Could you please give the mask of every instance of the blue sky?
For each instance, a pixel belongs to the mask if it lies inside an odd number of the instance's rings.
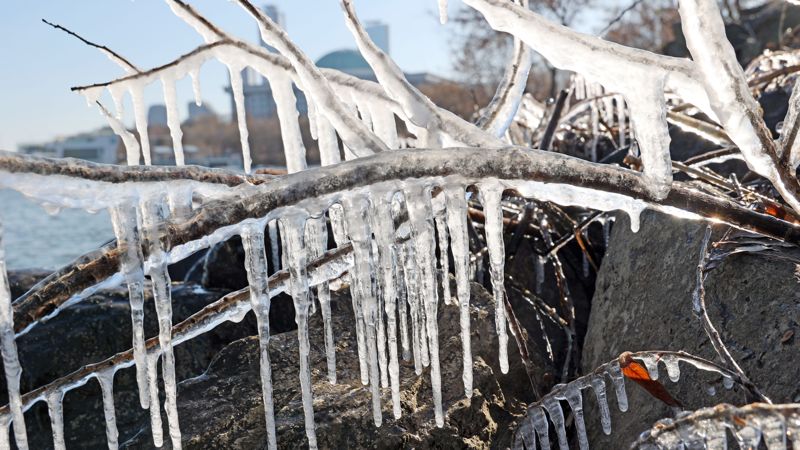
[[[147,68],[165,63],[201,44],[199,36],[170,12],[168,6],[161,0],[21,0],[7,4],[0,18],[0,113],[0,149],[14,150],[19,143],[47,141],[55,136],[90,130],[106,124],[95,108],[89,108],[82,97],[69,91],[70,86],[106,81],[122,75],[122,70],[96,50],[42,23],[43,18],[74,30],[90,40],[107,45],[140,67]],[[406,72],[426,71],[446,76],[451,74],[451,62],[448,52],[452,25],[439,25],[435,0],[356,0],[355,4],[361,20],[380,20],[390,25],[391,55]],[[284,13],[288,33],[313,60],[332,50],[355,47],[353,40],[343,22],[338,0],[268,0],[262,3],[276,4]],[[235,3],[224,0],[188,0],[200,11],[220,26],[241,38],[256,42],[258,29],[252,19]],[[203,99],[222,114],[229,114],[229,103],[223,88],[227,83],[226,69],[217,63],[207,63],[200,74]],[[189,79],[178,82],[178,95],[183,117],[187,116],[186,104],[192,97]],[[155,83],[146,92],[147,104],[161,103],[161,87]],[[454,13],[459,2],[451,2],[450,9]],[[132,111],[129,102],[125,111]]]

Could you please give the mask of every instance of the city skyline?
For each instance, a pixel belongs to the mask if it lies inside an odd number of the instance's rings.
[[[171,13],[166,5],[160,2],[121,4],[106,4],[96,0],[89,0],[91,14],[79,15],[61,5],[44,5],[42,1],[33,1],[20,7],[23,19],[11,24],[8,17],[0,19],[4,39],[11,42],[17,33],[24,35],[19,46],[0,49],[0,56],[17,70],[4,72],[0,80],[7,88],[0,117],[4,125],[0,131],[0,149],[16,150],[19,144],[41,143],[59,137],[92,130],[107,124],[95,109],[86,108],[83,97],[69,91],[70,86],[110,80],[124,73],[96,49],[89,48],[75,39],[40,22],[44,18],[72,29],[88,39],[104,44],[124,55],[140,67],[147,68],[168,62],[203,42],[192,30]],[[362,20],[384,22],[390,29],[393,57],[404,70],[415,72],[429,72],[448,75],[451,70],[447,57],[448,34],[435,15],[435,3],[416,0],[405,2],[390,0],[377,5],[366,2],[357,4]],[[297,5],[287,1],[259,2],[261,8],[267,4],[276,6],[283,16],[289,36],[314,60],[334,50],[355,48],[355,44],[344,24],[337,1],[317,3],[319,14],[301,16]],[[257,28],[254,21],[234,5],[201,0],[192,2],[201,12],[237,37],[258,43]],[[200,75],[203,100],[221,115],[231,114],[224,89],[228,82],[226,70],[220,63],[210,62],[205,65]],[[98,24],[90,19],[111,11],[124,12],[130,23],[144,23],[136,20],[146,16],[151,27],[159,32],[136,37],[127,35],[129,26],[109,33],[109,24]],[[187,78],[177,83],[181,121],[188,118],[188,104],[192,97],[191,82]],[[160,87],[156,84],[145,89],[146,106],[163,103]],[[413,31],[391,24],[407,22],[410,15],[420,23]],[[126,126],[132,127],[132,106],[126,98]],[[320,22],[326,23],[325,34],[316,32]],[[30,55],[40,52],[46,53],[43,59]],[[104,102],[111,106],[111,98],[103,98]]]

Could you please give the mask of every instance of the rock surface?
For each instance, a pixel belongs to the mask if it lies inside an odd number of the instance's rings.
[[[627,216],[621,217],[614,228],[609,248],[599,272],[583,354],[584,373],[626,351],[651,350],[682,350],[717,362],[716,357],[700,321],[692,314],[692,292],[695,287],[696,268],[706,223],[675,219],[656,212],[644,212],[640,232],[631,233]],[[800,294],[795,264],[768,258],[758,254],[740,254],[730,256],[708,275],[705,284],[708,313],[730,351],[753,382],[776,402],[800,402],[800,374],[797,362],[800,358]],[[585,395],[587,424],[593,448],[625,448],[658,419],[671,416],[670,408],[647,394],[634,383],[627,382],[630,410],[623,414],[612,406],[612,436],[603,436],[592,395]],[[664,386],[689,409],[713,405],[723,401],[741,404],[745,399],[740,389],[727,393],[722,387],[719,378],[709,377],[682,365],[680,382],[673,383],[662,373]],[[716,227],[714,237],[720,236],[724,228]],[[709,396],[707,391],[713,386],[716,396]]]
[[[494,330],[492,298],[481,286],[472,284],[472,338],[474,365],[473,398],[465,398],[462,380],[462,355],[457,307],[441,304],[439,317],[441,366],[443,375],[443,399],[447,417],[443,428],[436,428],[433,415],[429,370],[425,369],[420,377],[415,375],[412,362],[403,362],[401,366],[402,419],[396,420],[392,417],[389,389],[382,389],[383,425],[377,429],[372,422],[370,391],[360,381],[351,302],[344,295],[334,302],[334,332],[337,342],[337,385],[329,384],[326,377],[322,324],[318,313],[310,321],[311,359],[317,437],[320,448],[502,448],[510,444],[509,424],[524,410],[524,404],[532,400],[530,386],[513,340],[509,344],[511,367],[508,374],[501,375],[497,361],[497,340]],[[265,448],[266,433],[259,375],[258,342],[256,337],[249,337],[230,344],[217,356],[203,375],[180,383],[178,401],[184,448]],[[278,445],[282,448],[302,448],[307,446],[298,379],[297,334],[292,332],[274,336],[270,341]],[[124,446],[128,448],[152,448],[149,422],[145,422],[142,432]]]

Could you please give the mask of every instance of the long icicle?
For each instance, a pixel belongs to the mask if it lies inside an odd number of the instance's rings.
[[[64,426],[63,411],[63,401],[64,393],[61,391],[54,391],[46,395],[46,400],[53,438],[53,442],[54,450],[65,450]]]
[[[380,379],[377,349],[377,326],[378,304],[372,284],[373,262],[371,234],[368,217],[369,209],[369,202],[367,198],[358,194],[354,194],[343,199],[343,204],[347,229],[353,246],[354,256],[354,264],[352,274],[352,285],[351,294],[361,306],[361,313],[363,317],[367,355],[368,359],[369,379],[372,395],[373,419],[376,426],[380,426],[382,422],[380,395]]]
[[[148,389],[150,400],[150,410],[151,430],[154,446],[158,448],[162,447],[163,443],[163,427],[160,408],[157,372],[158,363],[160,354],[160,350],[147,356],[147,369]]]
[[[394,195],[394,190],[379,190],[373,192],[373,199],[371,217],[375,238],[377,242],[379,266],[382,274],[383,287],[379,293],[382,297],[386,315],[386,329],[388,337],[388,343],[389,355],[388,368],[394,417],[398,420],[401,416],[398,351],[397,344],[397,332],[396,315],[398,294],[396,282],[397,252],[394,241],[395,231],[391,210],[391,202]]]
[[[420,183],[414,183],[406,187],[406,203],[414,242],[416,261],[420,276],[422,288],[422,300],[424,308],[430,358],[431,381],[433,393],[435,419],[438,427],[443,427],[444,420],[442,401],[440,364],[439,360],[438,325],[437,317],[438,303],[437,281],[434,258],[435,241],[433,221],[433,214],[430,197],[430,187]]]
[[[316,449],[317,445],[314,418],[311,378],[309,363],[310,347],[308,329],[308,319],[310,303],[307,270],[307,252],[304,241],[304,231],[307,214],[299,211],[292,211],[283,216],[279,221],[280,230],[284,240],[286,252],[286,258],[290,275],[289,288],[294,303],[299,345],[300,375],[301,392],[305,419],[305,427],[310,449]]]
[[[176,89],[174,76],[168,71],[161,75],[161,79],[164,99],[166,107],[168,126],[172,141],[176,167],[185,165],[184,152],[182,141],[183,134],[181,128],[181,123],[178,110]]]
[[[2,223],[0,223],[0,350],[2,355],[10,406],[12,423],[17,446],[20,450],[24,450],[28,448],[27,436],[20,395],[20,379],[22,371],[18,356],[15,338],[11,297],[7,274],[3,241],[3,230]]]
[[[121,269],[124,273],[128,289],[132,327],[132,346],[134,353],[136,375],[140,404],[142,408],[146,409],[150,407],[150,397],[148,391],[147,366],[144,330],[144,284],[143,259],[141,247],[141,235],[137,221],[137,205],[131,201],[124,202],[110,210],[110,215],[118,247],[122,252],[122,260]]]
[[[162,354],[162,373],[166,397],[165,408],[167,416],[169,432],[173,448],[177,450],[181,449],[181,434],[178,420],[177,399],[177,389],[175,375],[175,362],[172,344],[172,321],[171,284],[167,266],[167,258],[160,239],[164,234],[166,201],[163,195],[157,195],[151,198],[144,199],[141,206],[142,212],[143,235],[148,246],[150,267],[149,272],[153,287],[153,294],[159,326],[159,338]]]
[[[243,83],[241,71],[243,67],[233,64],[228,64],[231,85],[231,89],[233,93],[235,106],[235,110],[240,138],[240,143],[242,150],[242,154],[244,169],[245,173],[250,173],[252,163],[249,144],[249,132],[247,127],[246,116],[245,99],[243,89]]]
[[[472,365],[470,319],[470,291],[469,262],[470,258],[468,238],[467,217],[467,206],[465,188],[461,185],[446,185],[443,192],[445,196],[447,217],[447,224],[450,234],[457,288],[457,293],[460,312],[460,320],[463,360],[463,373],[462,378],[464,385],[465,395],[471,398],[473,378]]]
[[[336,366],[335,343],[333,333],[332,317],[330,304],[331,298],[329,283],[327,281],[317,285],[316,290],[320,306],[321,313],[323,320],[327,367],[328,373],[328,381],[332,384],[336,384]],[[306,240],[310,258],[314,259],[318,258],[328,250],[327,219],[323,213],[320,218],[310,218],[306,224]]]
[[[96,373],[96,377],[101,387],[103,407],[106,429],[106,434],[108,446],[110,450],[116,450],[118,447],[118,439],[119,435],[116,420],[113,391],[113,386],[115,370],[110,370]]]
[[[245,251],[245,266],[247,273],[250,295],[250,302],[256,318],[259,338],[260,366],[260,373],[268,442],[268,449],[273,450],[277,449],[277,442],[275,429],[274,406],[272,391],[272,384],[271,365],[269,353],[270,330],[269,323],[269,312],[271,305],[268,282],[268,268],[266,256],[263,224],[255,223],[244,226],[241,234],[243,246]]]
[[[479,184],[479,188],[484,210],[486,238],[490,262],[490,272],[495,302],[495,322],[499,344],[499,360],[502,373],[508,373],[509,367],[507,349],[508,341],[504,297],[505,292],[504,285],[504,274],[505,252],[503,238],[503,216],[501,202],[503,187],[497,180],[491,179]]]

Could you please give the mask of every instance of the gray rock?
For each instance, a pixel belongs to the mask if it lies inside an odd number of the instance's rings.
[[[343,296],[334,302],[334,324],[337,343],[337,385],[327,383],[321,319],[317,313],[310,320],[311,361],[317,438],[320,448],[396,448],[400,447],[433,448],[502,448],[510,444],[509,427],[532,399],[528,381],[512,338],[509,347],[511,366],[509,374],[501,375],[497,361],[497,343],[494,327],[492,298],[481,286],[472,284],[472,338],[474,365],[474,386],[472,399],[465,398],[461,379],[462,367],[460,334],[457,306],[441,305],[439,318],[441,364],[446,421],[443,428],[437,428],[434,422],[429,370],[416,377],[411,361],[401,364],[401,392],[403,415],[398,421],[393,419],[389,389],[382,389],[383,425],[377,429],[372,422],[370,390],[360,382],[352,312],[349,299]],[[180,384],[178,399],[184,448],[264,448],[266,440],[265,424],[259,377],[258,342],[255,336],[231,343],[217,356],[203,375]],[[299,388],[297,342],[296,332],[274,336],[270,341],[278,445],[282,448],[301,448],[307,446]],[[140,434],[126,444],[127,448],[152,448],[152,441],[147,421]]]
[[[631,233],[627,216],[620,219],[614,228],[610,245],[599,273],[583,353],[583,369],[584,373],[626,351],[653,350],[682,350],[716,361],[716,356],[699,320],[692,313],[692,292],[695,287],[695,274],[705,223],[677,219],[653,212],[645,212],[639,233]],[[724,341],[751,380],[776,402],[800,401],[800,344],[797,337],[786,339],[786,335],[800,333],[800,295],[795,265],[756,254],[740,254],[729,257],[708,275],[705,285],[708,312]],[[637,385],[627,381],[630,409],[624,415],[612,406],[612,436],[604,436],[600,430],[598,414],[591,395],[585,395],[590,442],[594,448],[625,448],[658,419],[672,415],[670,408],[652,397]],[[708,376],[682,365],[680,382],[673,383],[662,373],[664,386],[689,409],[713,405],[723,401],[740,404],[746,401],[740,388],[727,392],[722,388],[719,377]],[[718,393],[712,397],[706,392],[712,386]],[[718,226],[715,236],[724,230]]]

